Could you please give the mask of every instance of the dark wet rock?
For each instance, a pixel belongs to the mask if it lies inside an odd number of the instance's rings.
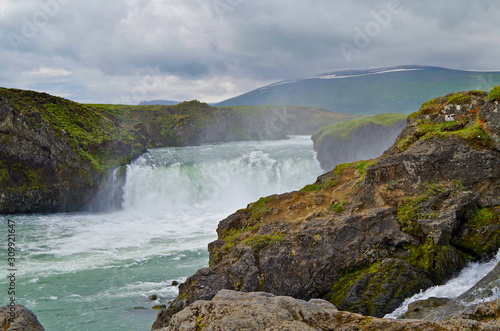
[[[156,305],[151,308],[155,310],[165,309],[166,307],[166,305]]]

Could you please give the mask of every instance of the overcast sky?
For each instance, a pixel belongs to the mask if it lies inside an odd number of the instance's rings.
[[[349,68],[373,68],[408,64],[429,65],[468,70],[500,70],[500,2],[496,0],[467,1],[463,0],[378,1],[358,0],[340,1],[328,0],[52,0],[0,0],[0,86],[41,91],[82,102],[103,103],[137,103],[145,99],[220,101],[277,81],[299,78]]]

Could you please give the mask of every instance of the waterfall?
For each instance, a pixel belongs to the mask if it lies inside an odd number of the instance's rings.
[[[187,209],[235,211],[262,196],[298,189],[314,181],[321,171],[319,165],[309,149],[306,154],[300,147],[310,146],[310,140],[295,139],[288,143],[293,149],[276,152],[274,142],[228,144],[216,146],[210,145],[199,147],[172,148],[151,150],[127,167],[126,181],[124,189],[123,207],[126,211],[141,210],[170,212]]]

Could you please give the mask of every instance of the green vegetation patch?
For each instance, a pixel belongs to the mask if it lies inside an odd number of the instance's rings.
[[[339,180],[334,178],[335,177],[332,177],[328,178],[322,182],[307,185],[299,191],[304,192],[316,192],[333,187],[334,187],[338,184]]]
[[[304,192],[316,192],[330,188],[334,187],[340,182],[339,178],[345,170],[349,168],[353,168],[357,170],[360,177],[357,181],[363,180],[366,174],[366,171],[369,166],[376,163],[376,161],[360,160],[355,162],[339,164],[332,171],[334,176],[326,179],[322,181],[317,181],[316,183],[307,185],[299,191]]]
[[[442,110],[445,106],[449,104],[462,105],[469,104],[472,100],[472,96],[484,97],[484,92],[475,90],[471,91],[463,92],[447,95],[449,96],[435,98],[424,103],[422,105],[418,111],[413,113],[408,116],[408,119],[412,120],[419,116],[423,116],[437,113]]]
[[[428,119],[418,119],[416,129],[414,133],[402,139],[396,143],[396,145],[400,152],[405,150],[415,142],[421,139],[432,139],[437,138],[442,139],[446,139],[454,137],[462,139],[472,146],[477,149],[486,148],[492,148],[493,144],[491,139],[484,131],[477,120],[471,123],[466,118],[461,120],[437,123]]]
[[[419,205],[429,199],[429,195],[425,195],[414,198],[408,198],[404,199],[402,203],[398,206],[397,211],[397,219],[401,226],[401,231],[402,231],[411,235],[419,237],[423,235],[423,231],[419,223],[418,224],[418,219],[423,218],[420,210]]]
[[[252,226],[250,226],[242,228],[234,228],[227,231],[224,234],[220,239],[225,242],[225,244],[222,248],[222,250],[226,252],[228,251],[237,244],[241,241],[240,237],[243,233],[255,231],[259,227],[256,225]]]
[[[497,86],[493,88],[488,95],[487,100],[488,101],[493,100],[500,100],[500,86]]]
[[[447,102],[447,104],[457,104],[462,105],[470,103],[472,99],[471,95],[469,94],[456,93],[448,97]]]
[[[387,126],[391,126],[398,122],[406,119],[408,115],[402,114],[388,113],[364,117],[332,124],[323,127],[314,134],[312,138],[316,145],[320,145],[323,139],[327,136],[332,136],[342,140],[349,140],[352,131],[362,126],[371,124]]]
[[[446,257],[446,253],[449,248],[446,246],[438,246],[434,244],[433,240],[428,240],[424,245],[416,246],[410,246],[406,247],[410,252],[409,256],[406,260],[412,265],[417,268],[424,271],[430,271],[435,264],[435,260],[442,260]]]
[[[424,272],[435,284],[442,284],[450,278],[457,271],[464,267],[467,262],[471,260],[470,256],[462,252],[458,251],[453,247],[449,245],[442,246],[435,244],[431,237],[422,245],[413,245],[405,247],[408,253],[403,259],[410,263],[413,266]]]
[[[417,117],[431,114],[435,113],[439,111],[441,107],[440,108],[439,98],[435,98],[433,99],[428,101],[422,104],[421,109],[420,107],[419,111],[413,113],[408,116],[408,119],[412,120]]]
[[[434,139],[432,138],[446,139],[452,137],[460,138],[464,140],[472,146],[477,149],[486,148],[492,148],[494,147],[493,143],[491,139],[484,131],[480,125],[477,121],[472,125],[459,130],[453,131],[447,131],[442,128],[448,127],[444,123],[436,126],[435,130],[426,133],[423,137],[423,139]]]
[[[344,211],[347,203],[344,201],[335,201],[330,205],[329,209],[337,213],[340,213]]]
[[[272,207],[269,207],[268,204],[273,199],[270,197],[262,197],[257,201],[248,205],[247,211],[250,213],[250,219],[252,222],[256,222],[260,220],[262,217],[266,215],[272,211]]]
[[[466,229],[465,234],[456,240],[457,245],[464,248],[469,251],[473,252],[478,257],[489,257],[497,251],[500,246],[500,206],[483,208],[476,211],[469,219],[466,225]]]
[[[366,171],[369,166],[375,163],[374,161],[368,161],[362,160],[354,163],[355,167],[359,174],[362,177],[366,175]]]
[[[416,197],[404,199],[398,207],[396,212],[398,221],[400,223],[402,231],[412,235],[420,237],[423,236],[423,232],[418,220],[421,219],[436,219],[440,216],[437,212],[426,213],[422,213],[420,209],[420,205],[432,196],[436,196],[445,191],[438,183],[431,183],[425,182],[419,186],[419,190],[425,190],[424,194]]]
[[[377,262],[369,266],[355,270],[351,270],[344,273],[337,282],[334,283],[327,294],[325,298],[327,300],[339,308],[341,306],[345,298],[351,289],[363,276],[377,272],[380,262]]]
[[[269,246],[270,245],[278,243],[282,241],[283,239],[283,234],[281,233],[272,233],[274,234],[266,235],[256,235],[251,238],[245,240],[243,243],[248,244],[252,247],[253,251],[259,251]]]

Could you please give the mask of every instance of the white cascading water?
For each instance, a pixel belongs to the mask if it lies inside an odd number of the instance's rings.
[[[454,299],[461,295],[470,289],[495,268],[500,262],[500,250],[495,257],[495,258],[487,262],[479,262],[471,263],[459,273],[460,274],[443,285],[431,287],[425,291],[418,293],[404,301],[401,306],[391,313],[383,317],[385,318],[396,319],[406,313],[410,304],[416,301],[423,300],[433,297]],[[471,305],[494,300],[500,298],[500,288],[496,288],[492,292],[490,296],[477,298],[476,301],[465,303],[467,305]]]
[[[312,182],[321,171],[319,165],[311,153],[301,155],[297,148],[297,143],[306,146],[311,143],[308,137],[296,137],[289,142],[290,148],[274,142],[231,143],[227,144],[152,150],[128,166],[123,205],[125,210],[156,211],[172,212],[183,210],[221,210],[231,212],[243,207],[262,196],[293,190]]]

